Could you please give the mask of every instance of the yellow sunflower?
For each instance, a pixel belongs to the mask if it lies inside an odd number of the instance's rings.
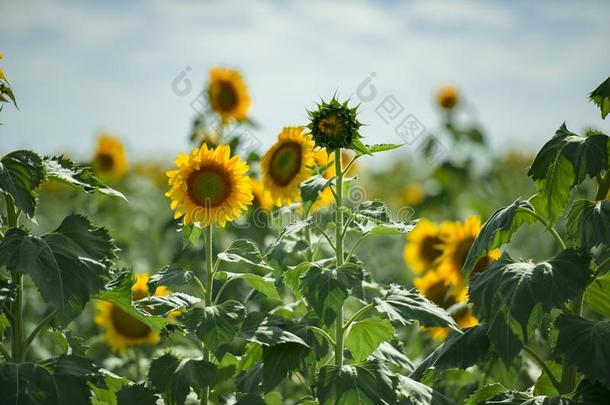
[[[457,105],[459,100],[459,96],[458,92],[456,88],[452,86],[443,86],[439,91],[437,95],[437,101],[440,107],[445,108],[443,109],[449,110],[453,109]]]
[[[232,119],[240,121],[246,119],[251,103],[246,84],[238,71],[227,68],[215,67],[209,70],[209,81],[208,94],[209,100],[212,110],[219,114],[223,122],[225,123]]]
[[[265,154],[261,163],[263,185],[270,193],[275,205],[280,206],[300,200],[300,192],[299,185],[311,175],[311,168],[314,163],[314,143],[310,135],[303,133],[303,127],[285,127],[280,134],[277,141]]]
[[[446,221],[440,225],[434,223],[426,219],[422,219],[411,232],[407,234],[407,243],[404,250],[404,260],[415,273],[423,273],[435,267],[443,253],[442,241],[443,242],[442,234],[446,232],[448,224]]]
[[[424,276],[415,278],[413,282],[415,286],[422,295],[440,307],[446,310],[451,314],[458,326],[462,329],[476,325],[478,322],[467,303],[467,291],[459,275],[451,271],[440,268],[436,270],[427,272]],[[443,339],[449,331],[449,328],[436,327],[426,329],[432,336],[439,339]]]
[[[408,184],[403,190],[403,198],[406,204],[413,205],[418,205],[422,203],[425,197],[425,190],[420,184],[414,183],[412,184]]]
[[[441,235],[443,250],[439,266],[460,274],[471,247],[480,232],[481,226],[481,218],[475,215],[467,218],[463,223],[457,222],[450,224],[446,232]],[[500,249],[494,249],[478,261],[471,275],[482,271],[492,262],[499,258],[501,253]]]
[[[230,157],[230,149],[228,145],[221,145],[211,151],[204,143],[200,148],[194,148],[190,156],[182,153],[177,158],[175,162],[178,168],[168,172],[170,189],[165,195],[171,199],[171,209],[175,210],[174,219],[184,217],[183,221],[186,225],[197,223],[203,226],[214,224],[224,227],[225,223],[234,219],[242,213],[253,200],[251,179],[246,175],[249,169],[248,165],[241,160],[239,156]]]
[[[143,323],[125,312],[117,306],[109,302],[103,301],[98,301],[95,321],[104,331],[104,336],[107,343],[113,352],[124,352],[128,347],[136,345],[156,345],[160,340],[160,336]],[[132,299],[136,300],[144,298],[148,296],[147,282],[150,276],[146,273],[136,275],[136,282],[132,287]],[[169,292],[165,287],[161,286],[156,289],[154,296],[166,296]]]
[[[252,206],[256,208],[260,208],[266,211],[271,211],[273,208],[273,201],[268,191],[264,189],[263,184],[259,181],[255,179],[252,179],[253,202]]]
[[[124,176],[127,171],[127,163],[126,152],[124,146],[120,140],[107,134],[102,133],[99,137],[95,154],[93,159],[92,166],[96,174],[101,177],[107,179],[119,180]]]

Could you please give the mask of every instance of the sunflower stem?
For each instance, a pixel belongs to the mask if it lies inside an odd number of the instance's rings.
[[[205,277],[205,288],[204,301],[205,307],[212,306],[214,268],[212,239],[213,237],[213,225],[207,225],[204,233],[205,245],[206,266]],[[202,389],[200,404],[205,405],[209,404],[210,388],[209,386]],[[210,362],[211,354],[209,348],[204,345],[203,352],[203,359]]]
[[[521,207],[517,209],[529,214],[539,221],[552,235],[562,250],[566,249],[565,243],[554,227],[545,220],[544,218],[534,211],[527,208]]]
[[[24,358],[23,342],[24,336],[22,315],[23,315],[22,301],[23,283],[23,274],[19,272],[12,272],[11,275],[15,288],[15,296],[11,306],[12,329],[11,338],[11,357],[14,362],[19,363],[23,362]],[[18,226],[19,211],[17,211],[11,196],[5,194],[7,221],[9,230]]]
[[[335,199],[336,201],[335,214],[336,216],[335,239],[336,266],[337,268],[343,265],[344,256],[343,255],[343,209],[343,172],[341,158],[341,149],[337,147],[334,151],[334,158],[336,177]],[[344,344],[343,339],[343,308],[341,307],[338,312],[335,327],[335,364],[339,367],[343,366],[343,348]]]

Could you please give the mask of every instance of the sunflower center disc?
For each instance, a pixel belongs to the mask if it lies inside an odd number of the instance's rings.
[[[291,142],[283,145],[274,152],[270,164],[270,174],[277,184],[284,186],[288,184],[300,170],[302,156],[301,155],[301,146],[297,143]]]
[[[124,337],[133,338],[143,338],[149,335],[151,329],[146,325],[125,312],[117,306],[113,306],[111,312],[111,317],[113,325],[117,332]]]
[[[103,171],[107,171],[111,170],[114,166],[114,159],[111,155],[103,153],[97,155],[95,161],[96,159],[96,162]]]
[[[229,82],[225,81],[222,81],[215,85],[212,91],[212,95],[214,103],[218,106],[220,110],[225,111],[231,111],[237,106],[238,102],[238,97],[237,92],[233,85]]]
[[[456,301],[452,294],[451,294],[449,286],[442,282],[437,282],[430,287],[426,295],[429,299],[442,308],[447,309],[456,303]]]
[[[442,254],[442,250],[438,248],[438,244],[442,243],[441,239],[435,236],[430,237],[426,238],[422,241],[421,248],[421,256],[427,263],[431,264]]]
[[[456,265],[461,269],[462,266],[465,262],[471,247],[474,242],[474,238],[469,237],[459,242],[456,248],[454,260]]]
[[[224,202],[229,194],[231,187],[229,180],[223,174],[212,168],[203,168],[198,171],[192,173],[189,178],[187,183],[189,198],[200,206],[207,207],[214,207]]]

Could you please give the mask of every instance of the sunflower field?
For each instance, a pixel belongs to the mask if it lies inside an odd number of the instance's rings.
[[[384,165],[365,165],[404,145],[371,143],[357,104],[338,92],[303,110],[302,121],[287,123],[268,150],[254,149],[246,135],[260,130],[250,112],[254,101],[243,71],[213,66],[202,94],[208,106],[195,115],[188,138],[192,148],[161,162],[131,159],[120,137],[101,132],[88,161],[76,161],[65,155],[47,156],[32,150],[3,151],[0,163],[0,404],[140,405],[161,404],[443,405],[448,404],[610,404],[610,143],[608,135],[594,128],[577,134],[564,122],[535,155],[515,151],[501,154],[491,151],[485,131],[454,118],[462,106],[462,96],[456,87],[441,87],[435,95],[446,153],[437,156],[432,142],[407,159],[396,159]],[[600,86],[581,91],[601,113],[600,127],[610,112],[610,78],[600,78]],[[1,114],[20,114],[18,91],[0,69]]]

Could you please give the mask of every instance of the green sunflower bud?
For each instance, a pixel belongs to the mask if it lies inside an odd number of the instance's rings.
[[[354,149],[353,142],[361,137],[359,133],[359,129],[361,125],[357,118],[357,107],[351,108],[348,105],[348,101],[341,103],[334,97],[328,103],[322,100],[316,111],[308,111],[310,122],[307,127],[310,131],[313,138],[317,146],[330,149],[341,148]]]

